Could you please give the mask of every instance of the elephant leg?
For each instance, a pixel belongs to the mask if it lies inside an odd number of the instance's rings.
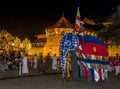
[[[78,68],[77,57],[75,51],[76,50],[73,50],[69,52],[71,55],[71,69],[72,71],[71,75],[73,80],[78,80],[79,77],[78,72]]]

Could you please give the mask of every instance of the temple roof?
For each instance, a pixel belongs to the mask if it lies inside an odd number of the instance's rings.
[[[47,29],[54,28],[73,28],[73,25],[71,24],[70,23],[65,17],[64,14],[56,23],[56,24],[47,28]]]
[[[102,21],[100,22],[100,20],[99,19],[93,20],[93,19],[89,19],[85,17],[83,20],[85,24],[83,26],[88,29],[91,29],[95,31],[97,31],[102,29],[105,28],[105,24],[103,23],[104,21]],[[108,23],[109,25],[110,23]],[[98,20],[99,20],[99,21]],[[98,21],[98,22],[97,22]]]
[[[108,18],[104,18],[106,19],[102,18],[93,20],[94,19],[89,19],[85,17],[83,20],[85,24],[83,26],[88,29],[93,29],[91,30],[97,31],[106,27],[104,26],[107,24],[108,25],[112,23],[106,20],[110,19]],[[56,24],[55,25],[48,27],[45,29],[58,28],[74,28],[74,26],[66,19],[64,15],[56,22]]]
[[[85,24],[83,26],[88,29],[91,29],[95,31],[98,31],[106,27],[102,24],[100,24],[92,25],[85,22],[84,21]]]

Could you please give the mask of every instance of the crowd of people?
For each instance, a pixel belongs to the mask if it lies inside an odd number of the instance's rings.
[[[33,62],[29,61],[29,58],[27,54],[23,51],[6,51],[0,54],[0,66],[4,66],[4,69],[7,70],[19,70],[19,74],[27,74],[29,73],[29,69],[31,68],[37,70],[39,70],[37,71],[42,73],[53,72],[60,72],[61,70],[60,60],[56,55],[55,53],[53,56],[52,55],[51,57],[49,52],[46,57],[43,57],[43,53],[38,54],[40,55],[34,54],[33,58],[32,56],[32,61]],[[113,72],[111,71],[115,71],[115,75],[118,75],[120,72],[120,58],[119,54],[114,55],[116,56],[110,56],[109,59],[108,71]],[[67,65],[69,65],[68,62],[69,64],[68,59],[68,57],[67,60]],[[68,73],[68,78],[69,76],[69,71]],[[68,68],[70,68],[69,66]]]
[[[45,66],[44,64],[45,68],[45,72],[54,71],[52,72],[56,71],[60,71],[61,70],[60,61],[60,60],[56,55],[55,53],[54,56],[51,57],[49,53],[48,53],[45,59]]]
[[[0,54],[0,66],[4,67],[5,70],[18,70],[20,75],[23,74],[27,74],[29,73],[29,69],[31,68],[35,70],[39,70],[37,71],[42,73],[49,72],[59,72],[61,68],[60,67],[60,60],[56,55],[55,53],[54,56],[50,56],[49,52],[45,58],[43,57],[43,53],[38,54],[40,55],[34,54],[31,58],[32,61],[31,62],[27,54],[23,51],[11,51],[7,52],[9,51],[4,51],[4,52]]]
[[[109,59],[108,71],[113,72],[111,71],[115,71],[115,75],[118,75],[120,72],[120,57],[118,53],[114,56],[110,56]]]
[[[19,67],[19,60],[21,60],[21,54],[25,53],[22,51],[2,51],[4,52],[0,53],[0,66],[5,66],[3,67],[7,70],[12,70],[20,68]]]

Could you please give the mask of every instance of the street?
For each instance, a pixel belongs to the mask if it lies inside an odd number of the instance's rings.
[[[0,80],[0,89],[120,89],[120,76],[115,76],[112,74],[109,75],[109,77],[110,77],[112,78],[108,78],[110,79],[106,81],[101,83],[96,83],[90,80],[88,80],[84,78],[80,77],[79,80],[69,81],[70,82],[63,80],[62,79],[60,74],[53,74],[51,75],[42,75],[23,77],[19,77],[15,78],[7,79]]]

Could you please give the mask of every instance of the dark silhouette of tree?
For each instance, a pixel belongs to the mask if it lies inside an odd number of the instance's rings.
[[[116,9],[115,13],[112,14],[109,20],[110,21],[113,23],[107,26],[103,29],[98,32],[98,37],[103,40],[110,45],[116,45],[116,46],[120,45],[120,5],[117,6],[117,11]]]

